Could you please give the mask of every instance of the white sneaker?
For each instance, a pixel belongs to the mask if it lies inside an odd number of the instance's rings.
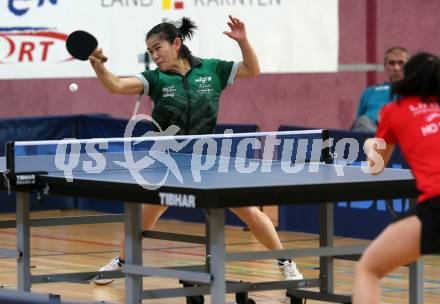
[[[108,264],[99,269],[99,272],[114,271],[120,271],[122,267],[122,263],[120,259],[120,257],[115,257],[108,262]],[[99,279],[95,278],[97,279],[93,279],[93,282],[98,285],[106,285],[112,283],[114,280],[114,278],[107,278]]]
[[[303,276],[299,270],[298,270],[296,265],[295,262],[287,260],[283,262],[276,260],[278,268],[283,275],[285,280],[303,280]]]

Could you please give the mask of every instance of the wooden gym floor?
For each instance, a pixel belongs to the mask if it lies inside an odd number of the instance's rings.
[[[94,271],[102,266],[118,253],[123,228],[121,223],[47,227],[31,228],[31,256],[32,274],[59,273],[82,271]],[[144,265],[170,266],[200,264],[204,262],[204,246],[174,242],[145,239],[143,243],[143,253]],[[124,283],[123,279],[119,279],[107,286],[97,286],[93,284],[54,283],[33,284],[32,292],[60,294],[62,299],[91,301],[103,301],[113,303],[124,303]],[[259,281],[270,280],[279,280],[281,276],[270,259],[261,261],[228,263],[226,273],[229,280]],[[408,303],[408,268],[401,267],[386,277],[382,285],[382,303]],[[440,256],[428,256],[424,258],[425,264],[424,273],[425,303],[440,303]],[[263,248],[249,232],[237,227],[228,227],[226,237],[227,248],[229,252],[249,250],[262,250]],[[335,292],[350,294],[352,285],[354,262],[335,260]],[[297,248],[317,246],[318,240],[317,235],[289,232],[279,232],[280,237],[285,248]],[[205,225],[164,220],[159,222],[156,230],[203,235]],[[16,260],[9,258],[0,258],[0,285],[9,289],[16,289]],[[249,293],[251,297],[259,304],[291,303],[283,291]],[[296,259],[299,268],[306,278],[318,278],[318,257]],[[144,278],[144,289],[179,287],[176,279]],[[0,229],[0,248],[15,248],[15,229]],[[48,212],[33,212],[32,218],[74,215],[95,214],[90,212],[76,211],[50,211]],[[169,304],[186,303],[184,298],[145,300],[144,303],[165,303]],[[362,243],[366,241],[336,237],[335,245]],[[0,220],[15,219],[15,214],[0,214]],[[233,303],[234,295],[228,295],[227,299],[228,303]],[[307,304],[318,303],[325,303],[308,300]],[[209,296],[205,296],[205,303],[210,303]]]

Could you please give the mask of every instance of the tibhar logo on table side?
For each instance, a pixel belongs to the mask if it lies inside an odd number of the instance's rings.
[[[160,204],[166,206],[184,207],[189,208],[195,208],[195,205],[196,199],[194,195],[188,194],[169,193],[165,192],[159,192]]]
[[[82,171],[92,174],[101,173],[108,168],[126,169],[138,185],[148,190],[156,190],[163,186],[170,173],[178,183],[183,184],[183,177],[178,164],[172,155],[176,152],[180,153],[191,147],[190,170],[192,181],[198,183],[202,182],[202,172],[214,169],[220,173],[225,173],[232,169],[239,174],[268,173],[272,172],[273,158],[276,153],[281,154],[277,165],[285,174],[292,174],[306,171],[311,173],[319,172],[321,163],[306,161],[306,155],[310,153],[310,159],[320,159],[324,146],[333,146],[333,139],[285,138],[281,140],[278,133],[244,137],[240,138],[235,136],[238,142],[232,158],[232,143],[234,134],[228,133],[215,138],[208,136],[178,137],[179,127],[171,124],[164,132],[153,118],[143,113],[132,117],[126,127],[123,139],[117,142],[118,146],[123,143],[123,154],[118,152],[118,158],[107,159],[100,151],[107,155],[116,154],[108,148],[114,141],[103,139],[77,140],[73,139],[64,139],[58,143],[55,158],[55,165],[57,169],[62,171],[68,183],[73,181],[73,172]],[[334,145],[334,155],[340,155],[333,165],[334,170],[338,176],[344,176],[344,166],[356,161],[360,149],[358,141],[354,138],[343,138]],[[146,120],[153,123],[159,132],[148,131],[141,137],[132,138],[136,124]],[[374,152],[370,157],[376,162],[371,168],[366,162],[361,163],[363,173],[379,172],[383,168],[384,162],[378,153]],[[160,198],[165,205],[181,204],[184,200],[191,202],[190,198],[180,198],[164,196]],[[163,169],[163,173],[154,175],[155,182],[147,181],[153,177],[144,171],[149,168],[158,168]],[[249,151],[262,154],[258,157],[248,157]],[[379,149],[383,149],[386,145],[383,139]],[[77,168],[81,160],[83,168]]]

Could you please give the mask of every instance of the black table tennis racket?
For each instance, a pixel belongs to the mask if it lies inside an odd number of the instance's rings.
[[[89,56],[95,51],[98,45],[97,39],[91,34],[85,31],[78,30],[71,33],[68,37],[66,41],[66,47],[69,53],[75,58],[84,61],[88,60]],[[101,62],[105,62],[109,59],[103,55],[99,58]]]

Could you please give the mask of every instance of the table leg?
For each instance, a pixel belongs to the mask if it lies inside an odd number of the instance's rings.
[[[210,268],[212,276],[211,290],[211,303],[216,304],[224,304],[226,296],[225,267],[225,209],[212,209],[207,211],[208,217],[208,223],[209,227],[208,231],[209,235],[207,236],[209,240],[208,242],[210,257],[209,261],[210,263]]]
[[[25,291],[29,292],[31,289],[30,260],[30,217],[29,213],[30,199],[30,193],[18,192],[16,194],[16,244],[18,252],[20,252],[20,256],[17,261],[17,287],[18,291]]]
[[[142,205],[137,203],[124,203],[124,207],[125,239],[125,260],[127,264],[134,265],[142,265],[142,212]],[[141,303],[142,299],[143,283],[142,276],[131,274],[125,274],[125,304],[137,304]]]
[[[320,205],[320,247],[333,247],[334,225],[334,209],[333,204],[329,203],[324,203]],[[320,291],[324,293],[334,293],[334,261],[333,257],[327,256],[329,257],[320,257],[320,278],[321,284]]]
[[[419,258],[418,260],[410,264],[409,265],[409,303],[419,304],[423,304],[423,292],[424,294],[423,285],[424,281],[423,272],[424,264],[422,258]],[[410,199],[410,207],[413,208],[416,206],[416,199]]]

